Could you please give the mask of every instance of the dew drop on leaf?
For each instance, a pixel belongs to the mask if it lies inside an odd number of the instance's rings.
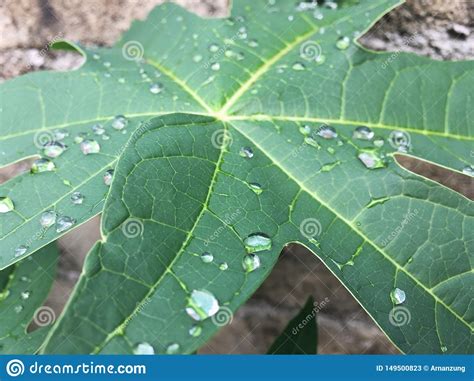
[[[169,345],[168,346],[166,349],[166,354],[178,354],[180,349],[180,345],[177,343],[173,343]]]
[[[190,336],[194,337],[198,337],[200,336],[202,332],[202,328],[201,327],[197,325],[193,325],[188,331]]]
[[[87,136],[87,134],[82,132],[83,133],[79,133],[74,139],[74,142],[77,144],[79,144],[83,142]]]
[[[259,44],[257,40],[253,39],[249,41],[248,45],[253,48],[255,48],[259,46]]]
[[[364,150],[359,153],[358,157],[361,162],[369,169],[373,169],[382,168],[386,167],[386,164],[384,160],[376,151],[368,150]]]
[[[322,148],[321,147],[317,141],[312,137],[310,136],[306,136],[304,139],[305,144],[309,145],[318,149]]]
[[[137,344],[133,350],[133,353],[136,355],[154,355],[155,353],[154,348],[148,343],[145,342]]]
[[[253,253],[271,249],[272,245],[272,240],[266,235],[262,233],[255,233],[250,235],[244,240],[244,244],[246,249],[248,253]]]
[[[212,254],[208,252],[206,252],[200,255],[202,262],[206,263],[210,263],[212,262],[214,258]]]
[[[224,262],[220,264],[219,267],[220,270],[224,271],[228,269],[228,264],[225,262]]]
[[[100,124],[96,124],[91,127],[91,128],[94,134],[97,135],[103,135],[105,132],[105,128]]]
[[[119,115],[115,117],[112,122],[112,127],[117,130],[123,130],[128,124],[128,120],[125,116],[121,115]]]
[[[18,314],[22,312],[24,308],[22,305],[18,305],[14,307],[14,312]]]
[[[302,71],[306,69],[305,65],[304,64],[300,62],[297,62],[293,64],[292,69],[296,71]]]
[[[70,217],[66,216],[63,216],[58,219],[57,218],[56,227],[56,232],[59,233],[69,230],[76,222],[76,220]]]
[[[114,170],[112,169],[106,171],[103,177],[104,183],[106,186],[110,186],[112,182],[114,173]]]
[[[14,254],[15,258],[24,255],[27,251],[29,247],[25,245],[20,245],[20,246],[16,248]]]
[[[260,258],[255,254],[249,254],[245,256],[244,257],[242,263],[243,268],[247,273],[252,272],[259,268],[261,264],[260,262]]]
[[[34,161],[31,168],[31,173],[35,174],[38,173],[54,171],[56,167],[53,161],[43,158],[41,158]]]
[[[162,92],[163,86],[159,83],[154,83],[150,85],[149,90],[152,94],[158,94]]]
[[[71,202],[75,205],[81,205],[83,202],[85,198],[80,192],[74,192],[71,196]]]
[[[66,131],[68,130],[60,129],[56,129],[58,130],[54,130],[53,133],[55,140],[60,141],[58,140],[62,140],[69,136],[69,133]]]
[[[374,146],[378,148],[379,148],[383,147],[385,143],[384,139],[380,137],[376,137],[373,142]]]
[[[44,228],[48,228],[56,223],[57,214],[53,211],[46,211],[44,212],[43,212],[40,218],[40,225]]]
[[[350,40],[348,37],[344,36],[344,37],[339,38],[336,44],[337,49],[341,50],[345,50],[349,48],[350,44]]]
[[[220,69],[220,64],[216,62],[214,63],[212,63],[211,66],[210,66],[213,71],[219,71]]]
[[[300,133],[302,133],[304,135],[310,135],[311,133],[311,127],[308,125],[304,125],[299,128]]]
[[[198,54],[197,54],[193,56],[193,61],[196,63],[198,63],[202,61],[203,57],[202,55]]]
[[[247,147],[242,147],[239,152],[239,154],[241,157],[248,158],[252,158],[254,155],[253,150],[251,148]]]
[[[213,294],[208,291],[204,290],[193,290],[190,297],[188,299],[188,305],[186,308],[186,312],[189,316],[195,320],[199,321],[204,320],[214,315],[218,312],[219,308],[219,304],[217,300]]]
[[[353,138],[359,140],[371,140],[373,139],[375,134],[374,133],[369,127],[365,126],[360,126],[355,129],[353,134]]]
[[[403,303],[406,299],[406,295],[404,291],[398,288],[395,288],[395,289],[391,291],[390,296],[393,303],[398,305]]]
[[[53,158],[59,157],[67,148],[67,146],[62,143],[57,141],[52,141],[54,142],[50,142],[43,146],[43,151],[44,155]]]
[[[462,172],[467,175],[473,177],[474,177],[474,167],[472,166],[466,166],[463,170]]]
[[[321,125],[317,132],[317,135],[325,139],[327,139],[329,140],[337,138],[338,135],[336,131],[332,126],[326,125]]]
[[[216,44],[214,43],[209,45],[209,50],[211,53],[215,53],[219,51],[219,46]]]
[[[8,197],[0,197],[0,213],[6,213],[10,212],[14,210],[14,204],[12,200]]]
[[[23,291],[25,292],[21,292],[20,296],[22,300],[26,300],[30,297],[31,293],[30,291]]]
[[[100,152],[100,145],[97,141],[93,140],[84,140],[81,144],[80,146],[81,150],[84,155],[95,154]]]
[[[257,183],[249,183],[248,185],[249,187],[255,194],[260,195],[263,191],[261,185]]]

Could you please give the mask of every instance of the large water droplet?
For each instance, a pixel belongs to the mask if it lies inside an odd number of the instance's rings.
[[[10,212],[14,210],[14,204],[12,200],[8,197],[0,197],[0,213],[6,213]]]
[[[239,152],[240,157],[251,158],[254,156],[253,150],[251,148],[247,147],[242,147]]]
[[[349,48],[350,44],[350,38],[345,36],[340,38],[339,38],[336,44],[337,49],[341,50],[345,50]]]
[[[40,225],[45,228],[48,228],[56,223],[57,214],[53,211],[46,211],[44,212],[43,212],[40,218]]]
[[[95,154],[100,152],[100,145],[97,141],[93,140],[84,140],[81,144],[80,146],[81,150],[84,155]]]
[[[180,345],[177,343],[171,343],[166,349],[166,354],[178,354],[180,349]]]
[[[122,115],[117,115],[112,122],[112,127],[117,130],[122,130],[128,125],[128,121],[126,117]]]
[[[136,345],[133,351],[134,354],[137,355],[154,355],[155,353],[154,348],[148,343],[144,342],[137,345]]]
[[[197,325],[193,325],[189,330],[189,335],[190,335],[194,337],[198,337],[200,336],[202,332],[202,328],[201,327]]]
[[[103,179],[106,186],[110,186],[112,182],[114,173],[114,171],[115,170],[111,169],[105,172]]]
[[[78,205],[82,204],[85,198],[80,192],[74,192],[71,196],[71,200],[73,204]]]
[[[244,240],[244,244],[246,249],[248,253],[253,253],[271,249],[272,245],[272,240],[266,235],[262,233],[255,233],[250,235]]]
[[[474,166],[466,166],[463,170],[462,172],[467,175],[473,177],[474,177]]]
[[[252,272],[259,268],[261,264],[260,259],[257,254],[249,254],[245,256],[244,257],[242,263],[243,269],[247,272]]]
[[[57,141],[52,141],[54,142],[50,142],[45,145],[44,144],[43,151],[44,155],[53,158],[59,157],[67,148],[67,146],[62,143]]]
[[[162,84],[158,83],[154,83],[150,85],[149,90],[152,94],[158,94],[162,92],[163,88]]]
[[[91,127],[94,134],[97,135],[103,135],[105,132],[105,128],[100,124],[96,124]]]
[[[205,290],[193,290],[189,299],[188,300],[188,305],[186,309],[188,315],[195,320],[199,321],[204,320],[214,315],[218,312],[219,308],[219,304],[217,300],[212,293]]]
[[[380,156],[380,154],[375,151],[367,150],[363,151],[361,151],[358,156],[359,160],[369,169],[374,169],[387,167],[386,166],[385,160]]]
[[[326,125],[321,125],[317,132],[317,135],[325,139],[333,139],[337,138],[338,135],[336,131],[332,126]]]
[[[393,303],[398,305],[403,303],[406,299],[406,295],[404,291],[398,288],[395,288],[395,289],[391,291],[390,296]]]
[[[35,174],[38,173],[54,171],[56,167],[53,161],[52,161],[48,159],[42,158],[34,161],[31,168],[31,173]]]
[[[214,258],[212,254],[208,252],[204,252],[206,253],[201,254],[201,258],[202,262],[206,263],[210,263],[212,262]]]
[[[29,247],[25,245],[19,245],[15,250],[14,255],[15,257],[19,257],[23,255],[27,252]]]
[[[76,220],[70,217],[66,216],[63,216],[58,219],[57,220],[56,225],[56,229],[57,233],[60,233],[69,230],[76,222]]]
[[[374,133],[369,127],[365,126],[360,126],[355,129],[353,134],[353,138],[359,140],[371,140],[373,139],[375,134]]]

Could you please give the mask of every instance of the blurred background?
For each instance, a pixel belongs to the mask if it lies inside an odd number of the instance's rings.
[[[319,337],[318,353],[369,353],[374,354],[397,353],[396,349],[349,293],[315,256],[299,247],[290,247],[282,255],[274,271],[257,292],[235,315],[232,323],[222,329],[200,353],[264,353],[289,320],[299,311],[310,294],[316,301],[324,305],[318,315]],[[158,0],[1,0],[0,5],[0,82],[30,71],[50,69],[67,70],[80,66],[82,59],[79,55],[68,52],[50,51],[49,42],[61,38],[78,41],[83,44],[106,46],[113,44],[134,19],[145,17],[154,6],[164,1]],[[408,0],[406,4],[395,10],[381,20],[361,40],[362,44],[371,49],[393,51],[408,51],[442,60],[474,59],[474,0]],[[84,258],[90,248],[99,237],[100,218],[96,218],[60,239],[62,255],[57,280],[47,303],[59,314],[80,274]],[[403,166],[434,179],[474,199],[474,184],[471,178],[446,171],[436,167],[404,159]],[[229,11],[229,0],[176,0],[177,3],[200,15],[210,17],[224,17]],[[29,170],[29,163],[23,162],[0,170],[0,183],[23,171]]]

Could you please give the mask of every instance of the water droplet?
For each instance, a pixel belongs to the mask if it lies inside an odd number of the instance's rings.
[[[202,262],[206,263],[210,263],[212,262],[214,258],[212,254],[208,252],[204,252],[206,253],[201,254],[201,258]]]
[[[474,177],[474,167],[472,166],[467,166],[462,170],[463,174],[465,174],[469,176]]]
[[[228,264],[225,262],[224,262],[220,264],[219,267],[220,270],[224,271],[228,269]]]
[[[349,48],[350,44],[350,40],[348,37],[344,36],[344,37],[339,38],[336,44],[337,49],[341,50],[345,50]]]
[[[255,254],[249,254],[243,257],[242,265],[244,269],[247,273],[252,272],[259,268],[261,264],[259,256]]]
[[[361,151],[358,156],[359,160],[369,169],[373,169],[382,168],[386,167],[386,164],[384,160],[376,151],[366,150],[365,151]]]
[[[304,139],[305,144],[309,145],[318,149],[322,148],[321,147],[317,141],[312,137],[310,136],[306,136]]]
[[[154,355],[155,353],[154,348],[148,343],[144,342],[137,345],[136,345],[133,351],[134,354],[137,355]]]
[[[302,133],[304,135],[310,135],[312,131],[311,127],[308,125],[304,125],[299,128],[300,133]]]
[[[302,71],[306,69],[305,65],[304,64],[300,62],[297,62],[293,64],[292,69],[296,71]]]
[[[74,192],[71,196],[71,200],[73,204],[78,205],[82,204],[85,198],[80,192]]]
[[[371,140],[373,139],[375,134],[369,127],[365,126],[360,126],[355,129],[353,134],[353,138],[359,140]]]
[[[257,40],[253,39],[249,41],[248,45],[253,48],[255,48],[259,46],[259,44]]]
[[[96,124],[92,126],[92,130],[95,135],[103,135],[105,132],[105,128],[100,124]]]
[[[216,62],[214,63],[212,63],[211,66],[210,66],[213,71],[219,71],[220,69],[220,64]]]
[[[106,141],[110,139],[110,136],[107,134],[103,134],[102,136],[102,140]]]
[[[243,27],[240,27],[237,34],[238,38],[244,40],[245,38],[246,40],[248,36],[246,27],[242,26]]]
[[[69,136],[69,134],[67,130],[61,129],[56,129],[58,130],[54,130],[53,133],[55,140],[58,140],[56,141],[62,140]]]
[[[52,141],[54,142],[50,142],[45,145],[44,144],[43,151],[44,155],[53,158],[59,157],[67,148],[67,146],[62,143],[57,141]]]
[[[313,17],[317,20],[323,20],[324,18],[324,14],[319,10],[315,10],[313,13]]]
[[[20,296],[22,300],[26,300],[30,297],[31,293],[30,291],[23,291],[25,292],[21,292]]]
[[[248,253],[253,253],[262,251],[266,250],[270,250],[272,246],[272,242],[270,238],[266,235],[262,233],[255,233],[250,235],[244,240],[244,244]]]
[[[101,148],[98,142],[94,140],[85,140],[81,143],[80,147],[83,154],[86,155],[99,153]]]
[[[257,183],[249,183],[248,185],[249,187],[255,194],[260,195],[263,191],[261,185]]]
[[[2,292],[0,292],[0,301],[6,300],[10,294],[10,291],[7,289]]]
[[[338,135],[336,131],[332,126],[326,125],[321,125],[317,132],[317,135],[325,139],[333,139],[337,138]]]
[[[252,158],[254,155],[253,150],[251,148],[247,147],[242,147],[239,152],[239,154],[241,157],[248,158]]]
[[[23,282],[31,282],[31,281],[28,277],[24,276],[23,276],[19,279]]]
[[[121,77],[119,79],[118,77],[118,81],[120,84],[124,84],[126,82],[125,78]]]
[[[23,307],[22,305],[18,305],[14,307],[14,312],[18,314],[22,312],[23,311]]]
[[[216,44],[214,43],[209,45],[209,50],[211,53],[215,53],[219,51],[219,46]]]
[[[205,290],[193,290],[189,299],[188,300],[188,305],[186,309],[188,315],[195,320],[199,321],[204,320],[214,315],[218,312],[219,308],[219,304],[217,300],[212,293]]]
[[[107,61],[106,60],[103,64],[104,67],[109,68],[112,66],[111,63],[112,62]]]
[[[398,288],[395,288],[395,289],[391,291],[390,296],[393,303],[398,305],[403,303],[406,299],[406,295],[404,291]]]
[[[128,124],[128,120],[125,116],[121,115],[117,115],[112,122],[112,127],[117,130],[123,130]]]
[[[149,90],[152,94],[158,94],[162,92],[163,88],[163,86],[159,83],[154,83],[150,85]]]
[[[202,61],[203,57],[202,55],[198,54],[197,54],[193,56],[193,61],[196,63],[198,63]]]
[[[103,179],[106,186],[110,186],[112,182],[114,173],[114,171],[115,170],[111,169],[105,172]]]
[[[338,8],[338,4],[334,1],[332,1],[326,0],[324,3],[324,7],[329,9],[334,10]]]
[[[99,54],[95,53],[92,55],[92,58],[95,60],[99,60],[101,58]]]
[[[448,348],[445,346],[443,346],[440,348],[443,353],[447,352]]]
[[[19,257],[25,254],[27,251],[29,247],[25,245],[21,245],[15,249],[14,257]]]
[[[197,325],[193,325],[189,330],[189,335],[193,336],[194,337],[198,337],[200,336],[202,332],[202,328],[201,327]]]
[[[57,233],[60,233],[69,230],[76,222],[76,220],[72,218],[67,216],[64,216],[57,219],[56,225],[56,229]]]
[[[380,137],[376,137],[373,142],[373,145],[378,148],[384,147],[383,146],[385,143],[384,139]]]
[[[50,160],[48,159],[42,158],[34,161],[31,168],[31,173],[35,174],[38,173],[54,171],[56,167],[54,163]]]
[[[56,222],[57,215],[56,212],[52,211],[46,211],[44,212],[43,212],[40,218],[40,225],[45,228],[48,228],[55,224]]]
[[[0,197],[0,213],[6,213],[10,212],[14,210],[14,204],[12,200],[8,197]]]
[[[166,354],[175,354],[179,353],[180,347],[181,346],[177,343],[171,343],[166,349]]]
[[[83,142],[87,136],[87,134],[85,133],[80,133],[74,138],[74,142],[77,144],[79,144]]]

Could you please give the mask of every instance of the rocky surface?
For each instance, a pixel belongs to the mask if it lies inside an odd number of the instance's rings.
[[[397,351],[349,293],[315,256],[301,248],[292,247],[283,254],[273,273],[256,293],[236,314],[231,324],[223,328],[215,338],[202,349],[202,353],[264,353],[273,340],[304,303],[310,293],[322,306],[319,313],[319,353],[392,353]],[[52,40],[64,38],[80,41],[87,44],[110,45],[129,27],[132,19],[144,17],[160,0],[4,0],[0,5],[0,81],[29,71],[42,69],[67,70],[81,65],[81,57],[72,53],[51,51],[49,45]],[[462,0],[443,1],[429,0],[413,0],[384,17],[361,41],[366,46],[376,50],[411,51],[438,59],[465,59],[474,57],[474,2]],[[70,233],[60,241],[62,253],[58,279],[48,302],[56,311],[60,311],[80,274],[82,262],[91,245],[99,239],[99,219],[97,218]],[[182,0],[177,2],[204,16],[221,16],[227,13],[227,0]],[[472,181],[443,175],[434,169],[431,175],[462,191],[473,191]],[[28,168],[28,163],[20,163],[15,166],[0,170],[0,182]],[[411,164],[414,170],[421,170],[415,165]]]

